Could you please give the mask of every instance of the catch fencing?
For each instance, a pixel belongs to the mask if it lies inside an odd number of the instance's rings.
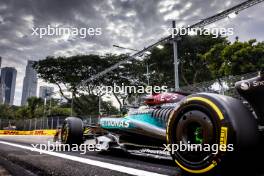
[[[258,75],[258,72],[252,72],[254,73],[249,73],[241,75],[231,76],[223,77],[218,79],[205,82],[198,83],[186,86],[180,88],[180,91],[195,93],[204,92],[218,93],[219,94],[230,96],[232,97],[241,99],[242,98],[238,93],[235,88],[235,83],[239,81],[244,80],[251,78],[252,78]]]

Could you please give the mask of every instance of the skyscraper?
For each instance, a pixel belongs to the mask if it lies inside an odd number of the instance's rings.
[[[54,92],[54,87],[46,86],[40,86],[39,95],[39,97],[45,99],[45,98],[49,99]]]
[[[32,67],[34,63],[34,61],[31,61],[29,60],[26,67],[26,71],[25,76],[23,82],[23,89],[22,94],[21,105],[25,105],[27,102],[28,97],[37,96],[37,74],[34,68]]]
[[[11,67],[5,67],[1,69],[1,83],[3,91],[2,90],[3,103],[11,105],[13,105],[14,101],[15,88],[16,84],[16,80],[17,70],[15,68]]]

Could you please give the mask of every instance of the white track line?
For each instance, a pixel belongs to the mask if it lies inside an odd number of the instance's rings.
[[[146,171],[137,169],[109,163],[99,161],[85,158],[69,155],[61,153],[48,151],[34,148],[13,143],[6,142],[4,141],[0,141],[0,144],[3,144],[11,146],[28,150],[41,153],[50,155],[66,159],[78,162],[95,166],[120,172],[133,175],[146,176],[164,176],[166,175]]]

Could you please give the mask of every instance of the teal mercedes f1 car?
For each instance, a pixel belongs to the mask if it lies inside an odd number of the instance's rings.
[[[235,86],[242,99],[238,99],[227,96],[214,93],[201,93],[191,94],[178,92],[170,93],[162,93],[145,97],[144,104],[138,107],[130,108],[128,114],[120,118],[104,117],[99,120],[99,126],[106,132],[101,135],[95,137],[96,144],[99,144],[101,150],[108,151],[114,149],[120,149],[138,155],[146,155],[159,158],[172,158],[175,162],[177,166],[187,173],[196,174],[208,173],[220,166],[236,154],[240,155],[256,149],[259,145],[263,135],[264,117],[264,72],[260,72],[258,76],[250,79],[237,82]],[[69,144],[81,144],[84,140],[83,133],[85,126],[81,119],[74,117],[68,117],[65,121],[61,131],[62,142]]]

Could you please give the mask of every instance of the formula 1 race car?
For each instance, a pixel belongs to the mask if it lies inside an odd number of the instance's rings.
[[[178,92],[172,93],[163,93],[145,97],[144,101],[144,105],[138,107],[130,108],[128,114],[120,118],[105,117],[100,119],[99,124],[107,133],[96,137],[97,144],[100,144],[101,150],[111,150],[117,148],[139,155],[145,155],[161,157],[172,157],[176,164],[185,172],[193,174],[207,173],[217,168],[227,161],[236,154],[241,155],[250,151],[254,151],[259,145],[263,135],[264,119],[264,72],[260,72],[258,76],[247,80],[238,81],[235,85],[236,89],[242,98],[242,100],[214,93],[203,93],[191,94]],[[63,143],[72,144],[74,143],[79,144],[83,142],[83,135],[84,125],[81,119],[74,117],[68,117],[64,123],[61,133]],[[220,146],[216,152],[207,148],[207,150],[192,150],[196,147],[214,146],[216,144]],[[179,150],[182,145],[188,146],[183,150]]]

